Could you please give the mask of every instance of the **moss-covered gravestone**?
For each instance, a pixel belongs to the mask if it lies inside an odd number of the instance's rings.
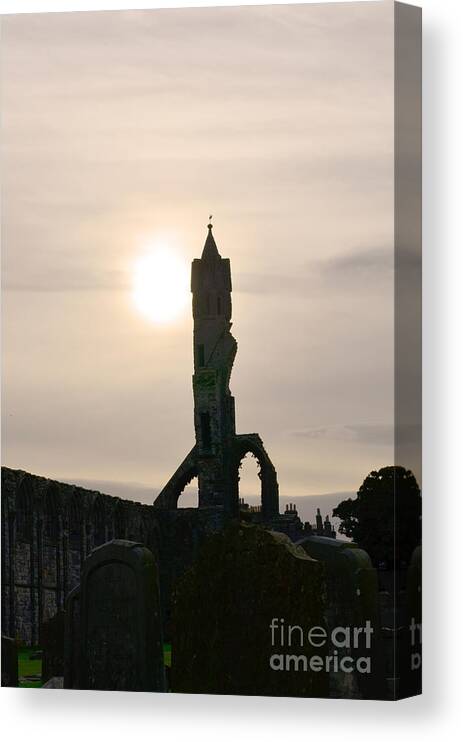
[[[385,693],[385,670],[380,643],[379,606],[377,573],[367,553],[354,543],[320,536],[308,536],[297,543],[308,554],[319,561],[324,566],[326,582],[326,598],[325,615],[327,624],[331,632],[338,630],[340,638],[344,633],[350,639],[359,630],[357,646],[352,646],[353,642],[345,642],[346,646],[335,647],[340,664],[331,663],[329,673],[330,697],[347,698],[383,698]],[[345,672],[341,667],[342,658],[353,658],[344,660]]]
[[[314,627],[324,630],[322,567],[285,536],[258,527],[235,523],[229,526],[224,533],[210,538],[204,545],[197,561],[178,583],[174,596],[172,655],[172,688],[173,692],[284,696],[324,696],[327,690],[327,674],[321,670],[324,654],[323,647],[316,648],[307,642],[307,631]],[[301,644],[301,633],[296,629],[289,647],[287,630],[291,624],[300,627],[304,637]],[[319,660],[310,664],[316,654]]]
[[[158,569],[152,552],[140,544],[128,541],[116,540],[95,549],[84,564],[80,592],[80,643],[78,677],[78,687],[84,689],[142,691],[165,691]]]

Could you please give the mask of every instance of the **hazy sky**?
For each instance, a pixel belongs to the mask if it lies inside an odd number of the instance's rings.
[[[178,321],[163,325],[152,324],[135,306],[132,290],[134,267],[141,256],[162,241],[188,264],[202,252],[208,215],[214,213],[214,234],[222,255],[232,259],[234,333],[239,347],[230,385],[236,400],[237,432],[259,432],[277,468],[281,494],[295,496],[355,490],[371,469],[392,463],[393,379],[393,18],[391,2],[341,5],[287,6],[32,15],[3,18],[2,100],[3,190],[3,464],[64,480],[113,481],[139,497],[136,484],[160,489],[193,444],[191,313],[189,299]],[[253,492],[247,466],[242,491]]]

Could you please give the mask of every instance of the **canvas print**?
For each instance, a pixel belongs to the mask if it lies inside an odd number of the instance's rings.
[[[387,1],[381,2],[15,15],[2,17],[2,491],[2,685],[24,688],[106,690],[395,700],[421,692],[421,16],[418,8]]]

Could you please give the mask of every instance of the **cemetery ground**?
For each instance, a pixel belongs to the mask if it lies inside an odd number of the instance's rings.
[[[38,688],[42,687],[42,653],[40,647],[33,647],[21,646],[18,651],[18,677],[19,687],[26,688]]]
[[[21,646],[18,650],[18,687],[23,688],[41,688],[43,685],[42,672],[42,651],[40,647],[35,647]],[[163,648],[164,654],[164,663],[165,667],[170,669],[171,665],[172,648],[171,644],[165,643]]]

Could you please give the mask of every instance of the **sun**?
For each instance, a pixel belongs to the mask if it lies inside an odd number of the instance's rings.
[[[135,305],[140,312],[151,321],[158,324],[164,324],[174,321],[184,310],[189,298],[188,273],[186,262],[172,249],[167,245],[159,245],[151,249],[139,258],[134,267],[133,282],[133,297]]]

